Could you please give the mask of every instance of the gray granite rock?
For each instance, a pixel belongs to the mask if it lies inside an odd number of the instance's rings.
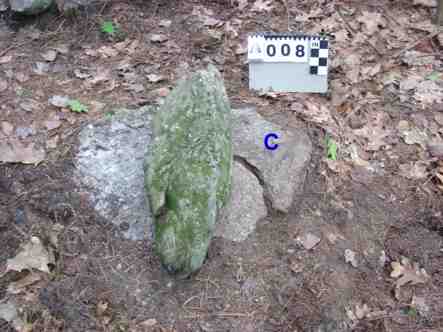
[[[287,213],[297,193],[301,192],[305,178],[306,168],[310,159],[312,148],[311,142],[305,132],[301,130],[297,131],[293,131],[285,130],[279,126],[266,120],[253,109],[241,109],[233,111],[233,129],[234,155],[240,157],[257,170],[258,175],[263,182],[273,208]],[[274,150],[269,150],[264,147],[264,137],[270,133],[275,133],[280,138],[272,142],[279,144],[278,148]]]
[[[227,212],[217,224],[215,233],[217,236],[238,242],[244,241],[255,229],[257,221],[267,216],[267,209],[264,200],[262,187],[259,183],[258,179],[239,162],[234,162],[233,173],[233,178],[231,200],[227,207]]]
[[[151,139],[151,129],[152,109],[146,107],[139,110],[119,110],[110,118],[90,124],[79,133],[79,148],[76,158],[76,175],[74,179],[90,189],[92,203],[99,214],[113,223],[120,226],[125,237],[134,240],[139,240],[150,236],[151,215],[150,210],[145,201],[143,182],[143,160]]]
[[[22,14],[27,15],[35,15],[41,13],[45,11],[52,5],[53,1],[54,0],[10,0],[10,6],[12,11]]]
[[[91,200],[97,212],[107,220],[117,225],[127,225],[123,230],[124,236],[130,239],[151,238],[151,226],[150,210],[144,203],[144,189],[140,181],[143,177],[143,156],[148,149],[151,136],[152,109],[144,108],[137,110],[121,110],[111,118],[92,123],[84,128],[79,135],[79,151],[76,157],[76,178],[79,183],[90,187]],[[304,132],[291,133],[265,120],[252,109],[245,110],[232,110],[234,129],[233,142],[234,150],[245,156],[246,162],[260,167],[256,173],[266,174],[265,181],[269,179],[277,183],[292,196],[301,192],[306,162],[310,158],[311,144]],[[264,191],[255,174],[241,164],[235,162],[233,170],[233,188],[230,201],[223,218],[218,221],[216,228],[216,235],[234,241],[243,241],[255,228],[255,224],[267,214],[263,197]],[[280,148],[290,149],[289,143],[281,142],[276,154],[270,155],[276,151],[266,151],[263,145],[263,135],[267,129],[291,137],[294,151],[299,151],[299,155],[286,151],[295,165],[279,164]],[[290,205],[292,199],[268,195],[275,199],[284,201],[284,206]],[[269,156],[258,163],[260,151]],[[283,166],[291,170],[295,174],[284,174]],[[251,145],[247,154],[241,151],[248,151],[247,142]],[[301,158],[301,162],[297,160],[297,156]],[[244,128],[239,127],[242,122]],[[265,187],[272,187],[269,183]],[[294,140],[299,136],[299,141]]]

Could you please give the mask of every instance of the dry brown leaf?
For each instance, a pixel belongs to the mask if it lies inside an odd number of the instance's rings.
[[[62,44],[56,47],[54,47],[55,50],[60,53],[66,55],[64,54],[68,54],[70,50],[69,47],[70,46],[66,44]]]
[[[42,58],[46,61],[48,62],[52,62],[55,61],[56,58],[58,53],[57,52],[56,50],[49,50],[41,54]]]
[[[93,85],[97,84],[101,82],[109,81],[111,78],[111,70],[109,69],[99,68],[97,71],[97,75],[94,77],[86,81],[88,85]]]
[[[428,173],[426,169],[427,169],[427,165],[420,161],[416,161],[418,162],[412,162],[408,164],[403,164],[399,166],[400,171],[400,175],[407,178],[415,180],[423,179],[427,177]]]
[[[426,7],[437,7],[437,0],[413,0],[413,4],[416,5],[420,5]]]
[[[382,27],[386,26],[386,21],[380,13],[371,12],[363,11],[362,15],[356,19],[365,26],[365,31],[368,35],[372,35],[379,30],[379,26]]]
[[[164,42],[168,40],[168,37],[166,35],[160,34],[152,34],[150,38],[151,42],[160,43]]]
[[[119,53],[120,52],[116,49],[112,47],[108,46],[103,46],[98,49],[98,53],[104,58],[108,58],[117,56]]]
[[[408,130],[404,130],[400,131],[400,133],[406,144],[411,145],[416,144],[420,144],[418,145],[422,146],[425,150],[428,139],[427,134],[423,131],[416,127],[412,127]]]
[[[162,20],[157,24],[161,27],[163,27],[167,28],[171,26],[172,22],[173,21],[169,20],[163,19],[165,20]]]
[[[12,60],[12,56],[10,55],[6,55],[8,56],[4,56],[0,57],[0,64],[4,64],[8,63]]]
[[[10,123],[6,121],[2,121],[0,125],[1,129],[6,136],[10,136],[13,133],[14,129],[13,125]]]
[[[414,97],[417,101],[422,102],[424,108],[428,104],[443,102],[443,88],[434,81],[430,80],[423,80],[417,85]]]
[[[252,8],[252,11],[257,12],[269,12],[273,7],[273,0],[256,0]]]
[[[306,250],[310,250],[314,248],[321,240],[321,238],[311,233],[307,233],[300,237],[297,237],[297,242],[299,242]]]
[[[376,151],[386,144],[384,140],[391,132],[383,128],[384,120],[384,115],[382,112],[378,112],[372,115],[372,119],[369,120],[367,125],[360,129],[353,130],[354,134],[358,136],[364,137],[368,140],[368,144],[364,147],[368,151]]]
[[[129,45],[126,50],[126,52],[130,55],[132,55],[136,50],[139,46],[139,41],[137,40],[133,40]]]
[[[5,90],[8,88],[8,84],[6,80],[0,79],[0,92],[6,91]]]
[[[20,72],[16,74],[16,80],[21,83],[23,83],[29,80],[30,78],[31,77],[27,74],[22,72]]]
[[[3,162],[17,163],[32,164],[37,164],[44,160],[45,156],[45,151],[41,150],[34,149],[34,144],[32,143],[25,147],[19,140],[0,141],[0,161]]]
[[[49,149],[55,149],[57,146],[59,140],[59,136],[57,135],[55,135],[55,136],[51,138],[46,141],[46,147]]]
[[[360,71],[361,57],[357,52],[356,52],[346,55],[343,60],[346,74],[346,76],[352,84],[353,83],[357,83],[360,79]]]
[[[238,9],[242,10],[248,6],[248,0],[238,0],[237,3]]]
[[[77,78],[82,79],[84,79],[92,76],[91,75],[89,72],[83,72],[82,70],[78,69],[74,69],[74,74]]]
[[[147,74],[147,79],[152,83],[156,83],[164,80],[165,78],[161,75],[153,74],[149,74],[148,76]]]
[[[98,302],[96,308],[96,315],[99,317],[103,316],[108,309],[109,307],[109,303],[107,301],[103,300],[102,300]]]
[[[303,102],[303,104],[296,102],[291,105],[291,110],[298,114],[308,121],[314,122],[319,125],[329,133],[333,136],[338,136],[339,131],[331,114],[329,109],[324,103],[319,103],[309,100]]]
[[[424,269],[420,269],[418,263],[411,264],[410,260],[405,257],[401,257],[401,262],[391,262],[392,271],[390,275],[393,278],[399,278],[395,283],[396,287],[398,288],[409,283],[413,285],[420,283],[426,283],[430,278]]]
[[[8,286],[7,288],[7,292],[11,294],[18,294],[25,291],[25,288],[41,280],[41,276],[37,273],[29,273],[28,275],[21,279],[15,282],[11,282]]]
[[[44,247],[40,239],[36,236],[32,236],[29,242],[25,243],[22,247],[19,253],[13,258],[7,260],[6,271],[17,271],[37,269],[44,272],[49,273],[49,269],[48,264],[54,264],[55,260],[54,255]]]
[[[92,57],[96,57],[100,55],[99,54],[97,50],[91,49],[86,49],[85,52],[85,54]]]
[[[362,305],[356,304],[355,314],[358,319],[362,319],[366,317],[371,311],[367,304],[366,303]]]
[[[151,327],[157,325],[157,320],[154,318],[150,318],[152,319],[148,319],[139,323],[138,325],[145,327]]]
[[[125,50],[128,47],[130,40],[127,40],[113,44],[113,47],[117,50],[121,52]]]
[[[48,120],[44,122],[45,127],[46,127],[49,131],[57,128],[60,127],[61,123],[61,121],[57,119],[53,119],[55,120]]]

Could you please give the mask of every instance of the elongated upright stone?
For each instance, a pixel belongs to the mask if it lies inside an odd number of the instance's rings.
[[[215,67],[211,66],[205,71],[199,71],[186,80],[182,80],[166,99],[165,102],[154,116],[153,125],[154,140],[152,149],[147,153],[144,164],[145,180],[145,188],[154,219],[154,246],[163,264],[168,271],[182,277],[186,277],[191,273],[199,269],[205,260],[218,216],[228,201],[231,189],[232,145],[230,122],[230,106],[221,77]]]

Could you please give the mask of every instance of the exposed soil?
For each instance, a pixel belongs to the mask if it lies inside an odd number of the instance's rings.
[[[99,3],[73,17],[65,17],[54,10],[34,18],[23,19],[6,13],[0,15],[0,57],[11,55],[12,59],[0,65],[0,79],[7,81],[7,88],[0,92],[0,120],[12,124],[14,128],[32,128],[32,134],[21,138],[22,142],[48,148],[45,160],[37,165],[0,163],[0,276],[7,262],[32,235],[39,236],[47,246],[52,246],[53,224],[64,225],[55,248],[56,262],[50,274],[39,273],[42,279],[12,296],[7,291],[9,284],[23,278],[28,272],[6,274],[0,280],[0,302],[13,296],[22,310],[21,317],[36,331],[312,331],[322,324],[324,331],[336,320],[350,319],[338,309],[348,305],[353,311],[355,303],[342,303],[336,290],[343,290],[343,299],[353,298],[368,305],[372,313],[354,321],[353,331],[413,332],[443,331],[443,202],[435,172],[438,159],[431,159],[420,144],[410,145],[395,138],[387,139],[388,148],[366,153],[368,160],[384,163],[383,172],[371,172],[340,155],[342,161],[334,171],[327,160],[325,139],[328,128],[298,115],[289,105],[307,96],[298,94],[260,95],[248,90],[248,72],[243,55],[236,54],[237,47],[251,31],[287,31],[287,10],[282,1],[271,10],[250,15],[239,10],[236,3],[227,1],[118,1]],[[117,106],[134,107],[158,102],[161,95],[185,72],[206,66],[211,61],[223,72],[227,90],[233,107],[254,106],[266,118],[288,128],[307,130],[315,148],[307,176],[304,194],[296,198],[289,215],[273,215],[260,221],[256,231],[245,242],[237,243],[218,238],[213,239],[207,260],[200,272],[186,281],[178,281],[163,271],[148,242],[124,240],[119,230],[102,220],[88,204],[87,196],[72,180],[78,130],[89,122],[105,116]],[[386,127],[395,126],[401,120],[419,121],[435,128],[434,115],[443,109],[438,103],[423,110],[420,104],[403,101],[386,89],[375,88],[381,79],[375,78],[354,85],[367,93],[367,101],[361,93],[353,102],[367,104],[352,115],[337,111],[334,118],[341,128],[353,121],[366,124],[372,111],[387,113]],[[366,220],[385,220],[387,225],[380,244],[387,256],[384,266],[365,261],[357,268],[343,264],[345,247],[332,244],[324,238],[331,232],[342,234],[354,249],[365,241],[351,225]],[[402,256],[418,263],[431,278],[428,283],[401,286],[401,294],[396,293],[390,262],[400,260]],[[432,10],[413,6],[408,2],[336,2],[352,11],[368,10],[429,18]],[[189,15],[197,5],[210,9],[221,23],[229,22],[240,36],[234,38],[227,33],[218,39],[208,38]],[[48,99],[55,95],[69,95],[90,106],[89,113],[75,113],[48,105]],[[426,179],[414,180],[401,176],[398,165],[421,160],[429,161]],[[322,234],[322,241],[312,250],[306,250],[294,239],[305,231]],[[330,1],[287,1],[288,7],[307,13],[312,8],[330,8]],[[123,34],[111,38],[100,32],[100,24],[105,20],[116,22]],[[299,25],[307,32],[316,32],[316,25],[329,17],[318,16]],[[41,54],[64,45],[68,47],[67,53],[59,51],[55,61],[44,61]],[[127,41],[116,54],[87,54]],[[411,304],[414,296],[424,298],[428,308],[426,315]],[[308,96],[326,105],[337,91],[332,90],[330,94]],[[334,66],[330,80],[345,80],[345,73]],[[442,53],[433,39],[425,48],[426,53]],[[39,75],[35,73],[36,62],[47,63],[48,71]],[[148,72],[162,75],[164,80],[154,83],[145,78]],[[45,123],[49,119],[58,119],[61,125],[49,130]],[[14,331],[10,324],[0,318],[0,331]],[[168,37],[161,43],[150,41],[154,32]],[[159,26],[160,20],[172,20],[169,28]],[[396,50],[380,49],[386,56],[403,48],[403,44]],[[441,56],[433,67],[441,75]],[[58,143],[50,149],[46,143],[55,137]],[[413,39],[427,37],[422,31],[417,31]],[[92,76],[80,79],[76,69]],[[94,83],[90,81],[104,73],[108,76]],[[380,99],[375,104],[368,100],[374,94]],[[1,132],[1,140],[16,134]],[[341,132],[336,141],[345,144]]]

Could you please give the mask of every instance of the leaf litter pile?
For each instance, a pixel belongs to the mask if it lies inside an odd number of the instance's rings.
[[[86,235],[79,227],[71,225],[65,229],[58,221],[76,221],[71,204],[55,202],[50,208],[39,207],[39,218],[49,214],[54,224],[43,232],[21,221],[20,204],[33,198],[32,188],[10,182],[12,172],[25,172],[24,178],[42,177],[38,167],[49,169],[55,162],[69,158],[73,148],[71,137],[86,121],[113,115],[109,105],[135,107],[152,103],[160,105],[180,76],[213,62],[222,72],[232,105],[254,105],[264,117],[283,117],[287,123],[298,123],[308,128],[319,152],[317,172],[325,184],[324,192],[333,193],[345,187],[348,180],[368,186],[378,178],[397,195],[383,199],[406,202],[416,209],[407,196],[421,197],[429,203],[417,213],[417,219],[393,226],[389,247],[381,260],[385,270],[381,283],[386,286],[384,305],[359,302],[346,311],[351,327],[357,331],[410,331],[435,332],[443,329],[442,305],[436,289],[443,286],[443,209],[443,30],[433,23],[437,1],[305,1],[283,0],[163,1],[125,1],[98,3],[76,17],[46,16],[25,25],[8,17],[8,24],[21,26],[11,29],[0,20],[0,190],[0,203],[7,207],[0,214],[0,231],[13,225],[13,234],[1,254],[0,267],[3,288],[0,292],[0,330],[13,329],[18,331],[63,330],[73,312],[30,308],[43,300],[38,294],[50,281],[63,283],[63,276],[79,270],[88,260],[85,254],[66,253],[66,262],[61,262],[61,252]],[[248,91],[246,34],[261,31],[289,31],[311,34],[326,33],[331,42],[328,94],[323,95]],[[83,316],[93,315],[97,330],[164,331],[218,331],[208,323],[177,327],[161,323],[161,314],[135,319],[104,295],[90,303],[82,292],[68,305],[77,306]],[[283,314],[291,302],[289,298],[265,326],[254,325],[254,312],[231,311],[228,306],[218,310],[214,317],[247,321],[226,329],[234,331],[285,331]],[[209,302],[207,289],[220,290],[210,281],[205,281],[206,293],[186,297],[179,305],[198,316]],[[346,249],[342,258],[352,269],[364,265],[353,250]],[[321,238],[311,234],[301,246],[306,250],[320,250]],[[427,234],[437,237],[439,245],[422,251]],[[303,264],[290,261],[290,270],[295,276],[303,272]],[[49,175],[44,183],[51,183],[56,176]],[[423,227],[409,232],[401,227]],[[125,267],[118,263],[115,269],[121,272]],[[419,239],[411,234],[425,234]],[[45,201],[53,202],[51,194]]]

